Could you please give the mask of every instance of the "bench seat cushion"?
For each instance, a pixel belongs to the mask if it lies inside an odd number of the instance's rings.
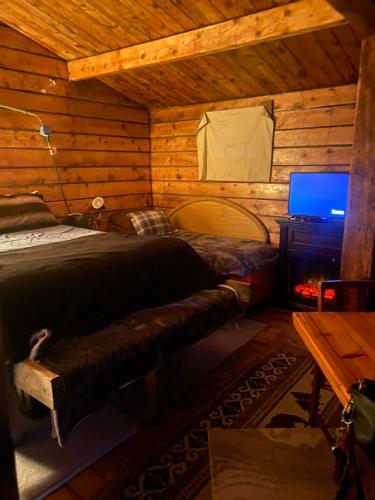
[[[182,300],[159,307],[137,311],[88,336],[64,338],[55,344],[46,352],[41,360],[43,365],[61,376],[64,382],[64,392],[61,406],[55,411],[55,422],[58,428],[61,441],[68,430],[87,415],[106,404],[117,389],[123,385],[140,377],[159,366],[172,354],[182,348],[190,345],[240,314],[240,309],[236,298],[232,291],[222,288],[209,290],[202,290]]]

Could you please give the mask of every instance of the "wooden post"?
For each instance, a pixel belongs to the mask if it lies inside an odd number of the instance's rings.
[[[6,389],[7,383],[5,369],[5,359],[3,339],[3,329],[0,321],[0,491],[1,498],[9,500],[14,500],[19,498],[18,493],[15,468],[13,445],[11,437],[8,418],[7,399]]]
[[[375,192],[374,181],[375,157],[375,35],[363,41],[362,45],[355,120],[353,144],[353,153],[347,210],[345,223],[341,265],[341,279],[370,280],[373,267],[375,222]]]

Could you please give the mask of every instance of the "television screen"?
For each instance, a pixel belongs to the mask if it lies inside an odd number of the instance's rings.
[[[349,178],[349,173],[305,173],[295,172],[290,174],[289,200],[288,213],[294,216],[305,216],[327,218],[344,218],[345,216]]]

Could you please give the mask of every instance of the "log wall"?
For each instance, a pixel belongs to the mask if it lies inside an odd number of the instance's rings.
[[[104,196],[106,214],[124,208],[147,206],[151,203],[150,158],[148,111],[136,103],[96,81],[73,83],[67,80],[66,63],[40,46],[4,25],[0,25],[0,103],[28,110],[38,114],[44,123],[49,125],[53,132],[51,143],[57,150],[56,161],[60,171],[71,212],[89,212],[92,199],[96,196]],[[46,145],[39,134],[39,123],[35,118],[11,111],[0,109],[0,193],[40,191],[57,216],[65,215],[65,209]]]
[[[278,243],[279,229],[275,219],[287,213],[289,172],[294,171],[349,171],[352,154],[352,141],[356,92],[356,84],[338,87],[308,91],[287,93],[259,98],[251,98],[179,107],[154,109],[151,113],[151,162],[153,205],[157,207],[172,208],[183,202],[201,196],[216,196],[228,198],[244,206],[256,214],[262,219],[269,231],[273,242]],[[259,105],[270,99],[274,102],[275,130],[272,175],[270,183],[233,183],[203,182],[198,180],[198,170],[195,133],[202,114],[206,111]]]

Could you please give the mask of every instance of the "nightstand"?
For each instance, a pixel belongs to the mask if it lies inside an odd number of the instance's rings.
[[[77,213],[73,213],[66,216],[62,219],[60,221],[61,224],[71,226],[89,229],[98,230],[98,225],[96,221],[88,215],[84,214]]]

